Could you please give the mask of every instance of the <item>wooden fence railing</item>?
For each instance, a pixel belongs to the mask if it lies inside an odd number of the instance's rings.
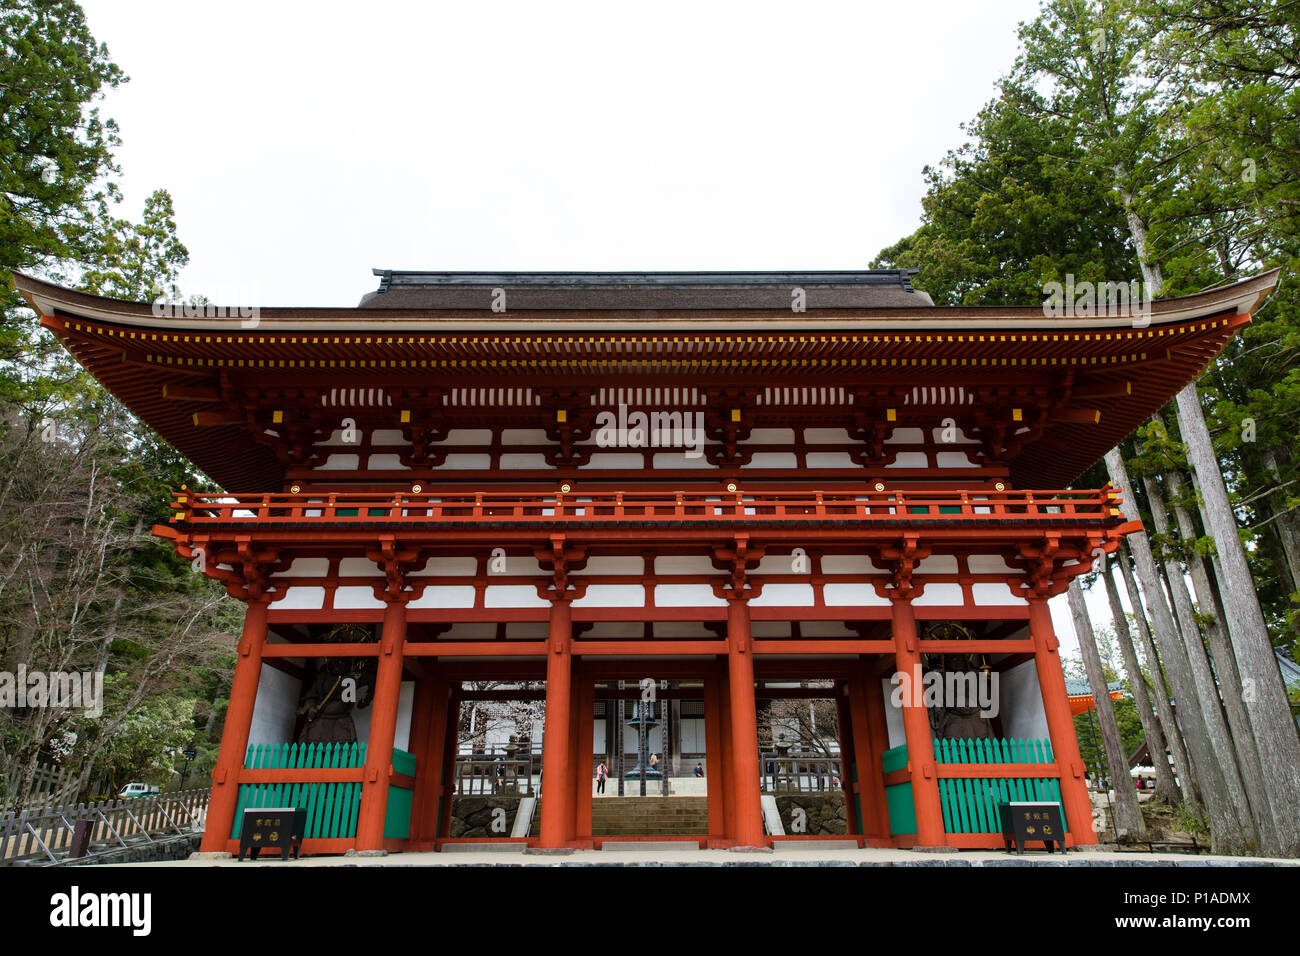
[[[304,839],[355,837],[362,789],[361,782],[316,782],[294,781],[292,772],[281,775],[284,779],[268,783],[241,783],[231,837],[238,840],[245,809],[297,807],[307,811]],[[245,764],[246,770],[309,770],[362,768],[365,763],[367,744],[354,743],[299,743],[259,744],[248,747]],[[384,836],[405,837],[408,833],[411,804],[409,787],[393,782],[390,786]],[[407,778],[415,775],[415,757],[395,748],[392,760],[394,771]]]
[[[525,754],[498,755],[475,753],[457,755],[456,761],[455,796],[506,793],[521,796],[534,796],[534,776],[541,766],[540,748],[536,755]]]
[[[945,770],[942,765],[1034,765],[1034,771],[1054,770],[1050,741],[1043,739],[968,739],[947,738],[934,741],[936,762],[941,765],[938,780],[946,833],[998,833],[1002,831],[998,807],[1003,803],[1023,801],[1061,802],[1059,780],[1054,777],[1001,776],[948,776],[952,769]]]
[[[818,753],[781,753],[774,751],[760,754],[761,788],[766,793],[815,793],[841,789],[844,778],[843,762],[840,758]]]
[[[800,523],[845,522],[887,525],[927,518],[972,523],[996,521],[1011,517],[1059,523],[1119,517],[1119,494],[1107,487],[1096,490],[1010,491],[935,491],[923,490],[773,493],[601,492],[564,494],[472,493],[284,493],[245,495],[183,491],[173,494],[173,521],[191,525],[232,524],[266,525],[312,523],[369,524],[377,521],[462,527],[468,524],[514,522],[590,525],[615,524],[631,520],[654,523],[730,520]]]
[[[12,812],[0,816],[0,865],[47,865],[67,860],[78,824],[87,820],[90,827],[88,854],[158,842],[165,837],[197,834],[202,831],[210,789],[204,788],[134,798]]]

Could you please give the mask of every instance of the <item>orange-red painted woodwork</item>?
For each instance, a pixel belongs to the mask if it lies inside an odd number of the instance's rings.
[[[590,838],[592,827],[594,719],[595,688],[593,679],[583,674],[579,682],[575,682],[576,719],[572,721],[574,728],[574,785],[575,793],[574,836],[579,839]]]
[[[1053,753],[1060,771],[1060,789],[1067,829],[1076,842],[1093,844],[1097,842],[1084,775],[1084,764],[1080,754],[1056,638],[1046,598],[1034,596],[1029,599],[1029,622],[1031,639],[1034,645],[1035,664]]]
[[[365,769],[358,817],[356,846],[358,850],[382,850],[384,829],[403,666],[403,648],[405,633],[405,603],[392,600],[386,605],[379,645],[380,649],[371,714]]]
[[[736,796],[734,754],[732,727],[730,678],[726,664],[718,668],[719,707],[718,712],[722,761],[719,771],[723,801],[725,833],[728,840],[734,840],[734,834],[736,815]]]
[[[708,824],[708,834],[711,839],[723,839],[726,834],[726,825],[722,744],[722,708],[719,681],[711,677],[706,677],[703,688],[704,697],[706,758],[705,763]]]
[[[873,803],[872,814],[875,821],[875,835],[881,838],[888,838],[889,826],[881,757],[889,748],[889,739],[886,709],[887,704],[881,680],[872,673],[865,659],[862,663],[861,678],[865,692],[865,717],[870,737],[866,745],[869,756],[868,776]]]
[[[411,841],[425,841],[434,839],[437,834],[437,816],[442,787],[442,760],[449,695],[449,687],[446,681],[432,676],[427,676],[417,681],[412,710],[412,736],[409,750],[416,758],[416,785],[412,801],[410,835]]]
[[[927,709],[922,701],[919,706],[912,706],[906,697],[901,708],[910,769],[917,827],[917,846],[945,846],[945,837],[932,735]],[[899,672],[911,674],[919,671],[921,660],[916,625],[910,601],[904,599],[893,601],[892,618],[894,632],[896,665]]]
[[[571,664],[572,627],[569,604],[565,601],[554,601],[551,608],[549,634],[547,643],[546,704],[543,735],[542,795],[539,846],[543,848],[562,848],[566,845],[570,812],[568,800],[572,776],[572,763],[570,754],[571,688],[572,681]]]
[[[449,691],[443,727],[443,741],[440,758],[440,783],[437,806],[436,836],[444,839],[450,835],[453,799],[456,791],[456,760],[459,749],[459,730],[461,703],[457,693],[458,686],[453,685]]]
[[[237,657],[218,759],[213,771],[213,790],[209,801],[204,835],[200,845],[203,852],[220,852],[225,850],[234,825],[234,815],[238,800],[239,776],[244,766],[267,634],[267,605],[259,600],[247,604],[241,639],[237,647]]]
[[[870,683],[879,681],[868,673],[864,662],[848,683],[849,693],[847,708],[851,725],[852,754],[857,768],[856,790],[862,819],[862,831],[865,836],[879,837],[888,835],[887,823],[882,817],[884,794],[880,763],[880,751],[873,749],[873,729],[870,711],[874,702],[869,692]]]
[[[732,743],[733,774],[728,782],[735,793],[735,814],[732,825],[733,838],[739,846],[767,846],[768,842],[763,831],[759,788],[760,766],[757,739],[757,729],[753,669],[753,652],[747,604],[741,600],[732,600],[728,607],[728,667],[730,683],[730,708]]]
[[[841,759],[841,785],[846,805],[846,832],[850,835],[860,835],[861,831],[854,808],[854,801],[860,785],[855,779],[858,772],[858,759],[855,751],[853,730],[846,681],[836,681],[834,686],[839,752]]]

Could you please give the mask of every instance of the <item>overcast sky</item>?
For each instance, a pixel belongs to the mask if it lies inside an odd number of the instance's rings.
[[[917,228],[924,169],[965,140],[961,128],[991,96],[1017,54],[1016,25],[1037,11],[1037,0],[925,0],[841,3],[399,3],[179,2],[82,0],[92,31],[131,78],[102,105],[121,127],[125,214],[136,218],[147,193],[164,186],[174,198],[179,234],[191,253],[181,289],[231,304],[349,306],[378,284],[370,268],[545,270],[839,269],[864,267],[877,252]],[[1065,650],[1075,646],[1063,598],[1051,602]],[[1109,620],[1103,597],[1092,596],[1097,623]]]

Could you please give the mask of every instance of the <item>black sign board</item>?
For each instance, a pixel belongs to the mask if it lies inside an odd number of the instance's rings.
[[[298,857],[305,827],[306,810],[291,808],[278,808],[248,809],[244,811],[240,838],[239,859],[244,859],[246,852],[252,860],[258,859],[261,849],[280,850],[280,860]]]
[[[1000,806],[999,810],[1006,849],[1010,852],[1014,846],[1018,854],[1023,855],[1025,845],[1032,841],[1043,841],[1048,853],[1053,852],[1058,845],[1065,851],[1065,831],[1062,821],[1060,805],[1056,803],[1038,802],[1011,802]]]

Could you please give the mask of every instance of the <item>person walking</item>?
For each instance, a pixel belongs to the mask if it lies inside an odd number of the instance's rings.
[[[608,775],[608,769],[604,761],[601,761],[596,769],[597,793],[601,795],[605,795],[605,788]]]

